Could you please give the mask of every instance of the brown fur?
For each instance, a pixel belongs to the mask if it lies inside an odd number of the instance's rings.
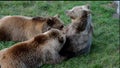
[[[92,26],[91,17],[89,6],[85,5],[83,6],[78,6],[74,7],[70,10],[66,11],[66,14],[71,18],[72,22],[65,30],[67,39],[66,38],[66,42],[65,44],[61,50],[60,53],[61,55],[66,57],[69,58],[74,57],[72,56],[80,55],[86,53],[88,53],[90,51],[92,36],[92,28],[93,30]]]
[[[33,17],[32,19],[32,17],[16,16],[5,16],[7,17],[2,17],[4,18],[0,19],[0,42],[1,40],[5,41],[3,40],[8,41],[10,40],[15,41],[24,41],[29,39],[37,35],[37,34],[45,32],[51,29],[52,28],[60,29],[60,31],[63,27],[63,23],[59,18],[58,16],[50,17],[45,17],[47,18],[41,17]]]
[[[63,33],[56,29],[51,29],[53,30],[48,31],[43,34],[41,34],[27,41],[21,42],[14,45],[8,48],[4,49],[0,51],[0,64],[1,68],[35,68],[42,65],[43,64],[53,64],[58,63],[62,61],[60,58],[61,58],[58,53],[63,45],[65,41],[65,35]],[[64,42],[59,41],[61,40]]]

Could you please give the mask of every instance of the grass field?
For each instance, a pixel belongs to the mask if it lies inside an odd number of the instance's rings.
[[[54,65],[43,65],[42,68],[119,68],[120,61],[119,58],[119,51],[120,47],[119,40],[119,24],[120,26],[119,22],[120,20],[113,18],[112,16],[115,12],[115,8],[113,8],[110,6],[109,5],[113,2],[109,1],[73,1],[60,1],[50,2],[34,1],[30,2],[23,1],[25,2],[17,1],[10,2],[4,1],[6,2],[0,2],[0,18],[7,15],[17,15],[34,16],[53,16],[56,14],[60,14],[61,16],[61,18],[65,23],[66,26],[69,22],[70,24],[70,18],[67,17],[64,12],[66,11],[64,10],[70,9],[75,6],[79,5],[90,4],[91,6],[91,7],[93,18],[94,32],[92,45],[90,54],[76,57],[70,59],[70,60],[62,62],[62,63]],[[16,42],[11,41],[9,42],[2,42],[1,40],[0,45],[0,49],[2,49],[10,46],[16,43]]]

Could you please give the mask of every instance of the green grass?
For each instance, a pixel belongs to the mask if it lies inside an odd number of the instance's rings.
[[[62,63],[54,65],[43,65],[42,68],[119,68],[119,63],[120,65],[119,58],[119,47],[120,49],[119,40],[119,22],[120,20],[113,18],[112,19],[112,15],[116,12],[114,11],[116,10],[108,5],[112,3],[109,1],[96,1],[90,2],[92,1],[60,1],[50,2],[34,1],[30,2],[24,1],[25,2],[18,1],[14,1],[10,2],[4,1],[6,2],[0,2],[0,17],[2,17],[8,15],[17,15],[34,16],[53,16],[56,14],[60,14],[61,16],[61,18],[65,23],[66,26],[69,22],[70,24],[70,18],[67,17],[64,12],[66,11],[64,10],[70,9],[75,6],[79,5],[90,4],[91,6],[92,13],[93,17],[94,33],[92,45],[90,54],[76,57],[70,59],[70,60],[62,62]],[[2,49],[10,46],[16,43],[11,41],[9,42],[0,42],[0,49]]]

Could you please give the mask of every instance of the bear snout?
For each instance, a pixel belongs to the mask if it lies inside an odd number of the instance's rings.
[[[59,37],[58,39],[61,44],[64,43],[64,37]]]

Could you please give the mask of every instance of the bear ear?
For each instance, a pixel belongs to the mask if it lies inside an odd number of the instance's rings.
[[[83,10],[84,14],[91,14],[91,11],[89,10],[84,10],[84,12]]]
[[[57,14],[53,17],[60,18],[60,16],[61,15]]]
[[[52,17],[48,18],[47,23],[50,27],[51,26],[54,25],[55,21],[54,23],[54,19],[55,18]]]
[[[46,21],[46,18],[42,17],[33,17],[32,20],[35,21]]]
[[[60,34],[59,33],[57,29],[51,29],[51,31],[49,35],[49,36],[53,38],[58,38],[56,37]]]
[[[42,44],[43,43],[48,39],[46,35],[41,34],[37,36],[34,38],[34,42],[35,41]]]
[[[88,4],[87,4],[84,6],[88,9],[90,9],[90,5]]]

